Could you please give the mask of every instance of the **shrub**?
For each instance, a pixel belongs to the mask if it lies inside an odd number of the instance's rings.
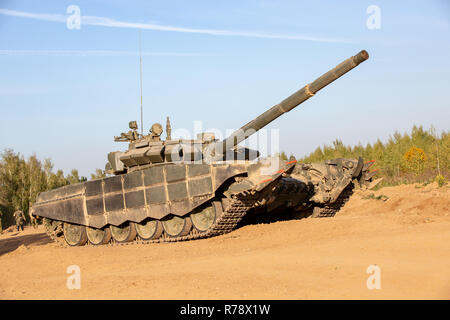
[[[444,176],[440,175],[436,176],[436,179],[435,179],[438,184],[439,188],[440,187],[444,186],[447,182]]]

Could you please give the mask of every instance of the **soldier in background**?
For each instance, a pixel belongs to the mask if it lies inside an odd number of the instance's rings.
[[[2,216],[3,214],[1,210],[0,211],[0,234],[2,231]]]
[[[34,229],[36,229],[38,226],[37,220],[32,214],[32,204],[30,201],[29,206],[28,214],[30,218],[30,222]]]
[[[25,222],[25,218],[24,213],[18,208],[20,207],[16,207],[16,211],[14,212],[13,217],[15,218],[17,231],[20,229],[23,231],[24,227],[23,226]]]

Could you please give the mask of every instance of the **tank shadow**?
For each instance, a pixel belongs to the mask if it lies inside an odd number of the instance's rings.
[[[32,246],[38,246],[48,244],[54,242],[44,233],[40,233],[36,234],[26,235],[20,236],[20,235],[5,239],[0,239],[0,256],[15,250],[21,245]]]
[[[312,212],[308,211],[296,212],[293,210],[285,209],[280,210],[275,210],[271,212],[268,212],[260,210],[254,210],[254,209],[247,213],[237,225],[235,229],[238,229],[247,225],[266,224],[274,223],[279,221],[283,221],[298,220],[308,218]]]

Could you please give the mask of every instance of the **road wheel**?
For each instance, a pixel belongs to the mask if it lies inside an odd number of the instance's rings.
[[[65,223],[64,222],[63,227],[64,238],[67,244],[71,246],[81,246],[87,243],[87,237],[86,230],[85,226],[77,225],[75,224]]]
[[[111,231],[109,227],[107,227],[100,229],[90,227],[86,227],[86,231],[89,242],[94,245],[101,245],[106,244],[110,241],[111,237]]]
[[[151,219],[136,224],[136,230],[139,237],[143,240],[151,240],[158,239],[161,235],[163,231],[163,227],[160,221]]]
[[[190,215],[192,222],[193,226],[200,232],[204,232],[206,231],[214,225],[216,218],[216,212],[214,207],[211,203],[211,205],[207,207],[205,207],[194,212]]]
[[[111,225],[110,228],[112,237],[116,242],[121,243],[128,242],[134,240],[136,236],[136,232],[135,223],[131,222],[126,222],[124,223],[118,227]]]
[[[167,235],[171,237],[176,237],[183,236],[187,235],[190,231],[192,227],[192,222],[190,218],[191,217],[184,217],[172,216],[168,219],[166,219],[162,221],[163,228]]]

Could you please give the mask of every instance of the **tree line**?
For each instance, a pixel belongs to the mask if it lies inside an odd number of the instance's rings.
[[[23,211],[28,220],[29,205],[36,201],[38,193],[71,184],[87,181],[87,177],[80,176],[77,169],[72,169],[70,173],[65,176],[63,170],[58,170],[54,172],[54,166],[50,158],[45,159],[41,161],[34,154],[25,159],[20,153],[16,153],[11,149],[6,149],[0,155],[0,211],[4,214],[1,216],[3,229],[8,226],[14,224],[13,213],[17,208]],[[100,169],[96,169],[95,173],[91,174],[91,179],[104,177],[105,173]]]
[[[384,143],[379,139],[373,144],[369,143],[364,146],[361,143],[353,147],[345,145],[341,140],[337,139],[330,145],[326,145],[319,147],[313,152],[299,160],[301,162],[322,162],[328,159],[337,158],[358,158],[360,155],[366,161],[375,159],[375,163],[370,170],[377,170],[377,177],[384,177],[381,186],[405,183],[420,182],[426,183],[436,179],[440,183],[448,179],[450,175],[450,131],[444,131],[438,135],[433,127],[427,130],[420,126],[413,126],[410,133],[406,133],[402,134],[397,131]]]

